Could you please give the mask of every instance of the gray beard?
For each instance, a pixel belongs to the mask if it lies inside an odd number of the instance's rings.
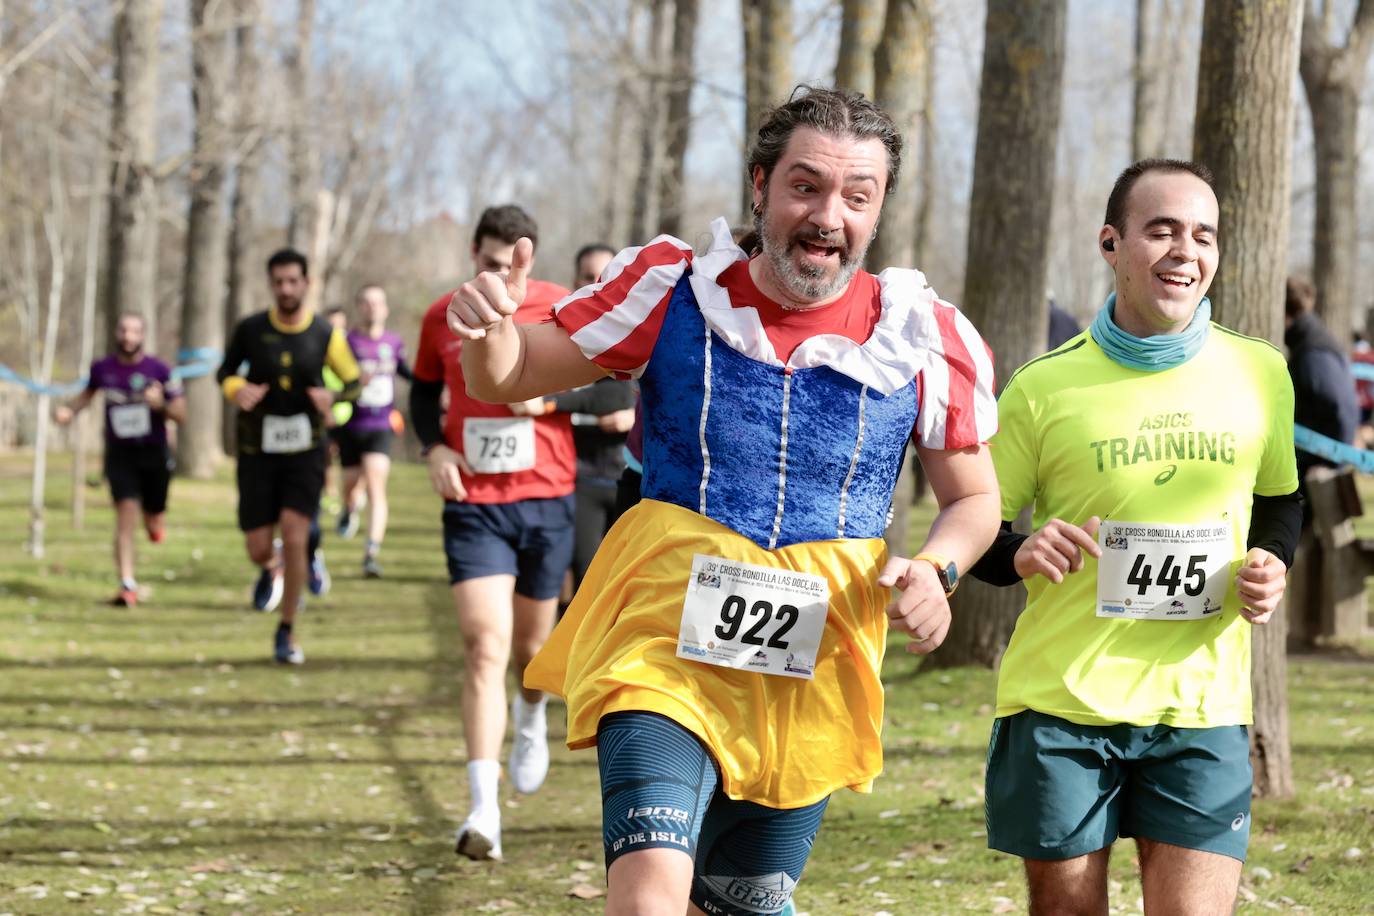
[[[861,250],[855,253],[843,250],[839,252],[840,266],[833,278],[826,280],[823,267],[798,267],[791,256],[798,245],[795,241],[777,239],[765,230],[766,211],[755,215],[755,228],[763,254],[786,290],[797,299],[814,302],[830,298],[847,287],[861,266],[872,239],[866,240]]]

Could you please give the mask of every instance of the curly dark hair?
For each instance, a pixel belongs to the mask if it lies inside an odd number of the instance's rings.
[[[844,90],[798,85],[786,103],[767,111],[747,160],[748,174],[752,177],[756,168],[762,169],[765,187],[796,128],[809,127],[827,135],[861,140],[876,139],[881,141],[887,153],[888,163],[886,193],[890,194],[896,185],[900,169],[903,140],[900,132],[890,116],[873,102],[860,93]]]

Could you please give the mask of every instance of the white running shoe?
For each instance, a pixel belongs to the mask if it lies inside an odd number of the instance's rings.
[[[514,738],[508,768],[513,789],[522,794],[531,794],[538,790],[544,782],[549,768],[550,758],[547,740],[547,727],[544,702],[534,705],[527,704],[518,691],[512,703],[512,719],[514,726]]]
[[[479,861],[485,860],[502,861],[502,853],[500,832],[499,809],[495,809],[493,818],[480,818],[476,812],[470,815],[456,833],[455,853]]]

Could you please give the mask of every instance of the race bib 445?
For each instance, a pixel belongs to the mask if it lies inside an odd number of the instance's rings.
[[[1103,521],[1098,534],[1102,555],[1098,565],[1097,616],[1168,621],[1197,620],[1220,614],[1229,583],[1234,546],[1230,521],[1207,522],[1194,525],[1173,525]]]

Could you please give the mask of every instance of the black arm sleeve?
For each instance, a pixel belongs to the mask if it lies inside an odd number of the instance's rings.
[[[397,365],[396,374],[405,379],[413,382],[415,379],[413,371],[410,365],[403,356],[397,358]]]
[[[557,411],[565,413],[580,413],[598,416],[603,416],[617,411],[634,407],[636,396],[635,387],[632,382],[607,378],[568,392],[556,395],[554,399]]]
[[[416,379],[412,383],[410,390],[410,411],[412,425],[420,441],[426,448],[443,442],[441,418],[440,402],[444,384],[443,380],[429,381]]]
[[[1292,567],[1302,525],[1303,499],[1298,491],[1285,495],[1269,497],[1257,495],[1253,496],[1251,521],[1246,548],[1259,547],[1275,555],[1288,567]]]
[[[1028,536],[1014,531],[1010,521],[1003,521],[993,543],[986,552],[972,567],[969,572],[974,577],[988,584],[996,586],[1010,586],[1022,581],[1014,566],[1014,558],[1017,551]]]
[[[223,360],[216,373],[216,382],[222,385],[226,378],[237,374],[240,366],[246,357],[245,348],[243,342],[242,323],[240,322],[235,328],[224,354]]]

